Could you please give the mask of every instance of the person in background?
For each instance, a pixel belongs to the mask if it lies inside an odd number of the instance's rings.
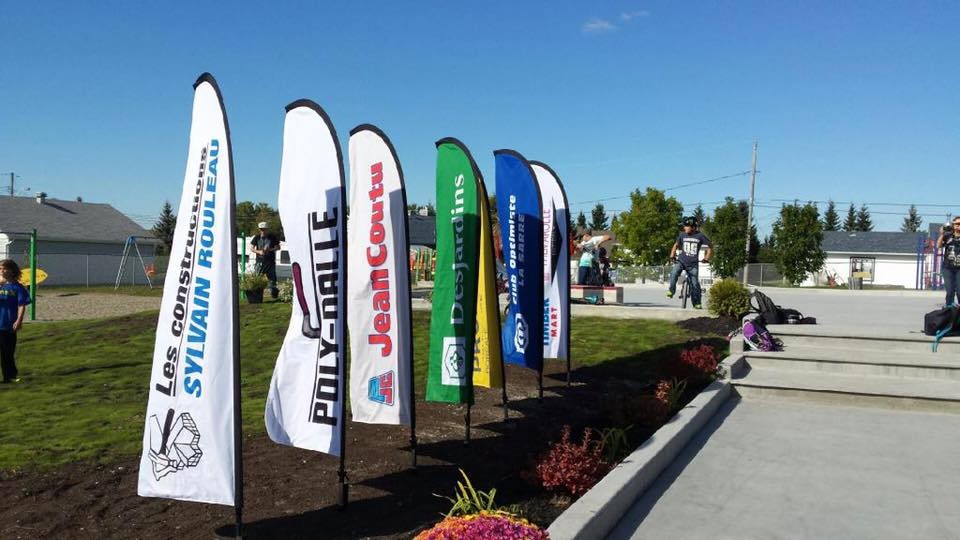
[[[577,284],[582,285],[592,284],[600,276],[594,276],[594,270],[593,270],[597,249],[600,244],[610,239],[610,235],[593,236],[591,232],[587,231],[582,235],[581,240],[577,247],[581,252],[579,263]]]
[[[946,305],[960,303],[960,215],[953,218],[951,226],[945,225],[937,241],[937,248],[943,250],[941,272],[946,293]]]
[[[19,282],[21,270],[14,260],[6,259],[0,262],[0,368],[2,368],[3,383],[17,383],[21,381],[15,361],[15,353],[17,341],[17,332],[21,329],[26,307],[31,302],[29,293]]]
[[[709,239],[702,233],[698,231],[699,222],[693,217],[688,217],[683,219],[683,232],[678,235],[677,239],[671,249],[670,260],[677,258],[670,275],[669,289],[666,294],[667,298],[672,298],[676,290],[676,286],[681,270],[686,270],[691,284],[690,296],[694,309],[702,309],[701,298],[701,289],[698,277],[699,263],[699,253],[702,246],[707,248],[703,262],[708,262],[712,255],[712,245]]]
[[[252,249],[256,256],[256,268],[258,273],[267,276],[272,299],[277,299],[278,293],[276,270],[276,253],[280,248],[279,240],[273,234],[269,233],[267,221],[258,223],[259,232],[259,236],[254,236],[251,242]]]

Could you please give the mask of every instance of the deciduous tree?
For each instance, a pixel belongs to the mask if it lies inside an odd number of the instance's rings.
[[[826,255],[822,249],[822,226],[816,206],[812,203],[802,205],[795,204],[782,206],[779,218],[774,223],[771,237],[776,267],[791,284],[798,285],[811,273],[822,269]]]
[[[630,210],[619,213],[614,229],[618,241],[631,251],[639,263],[650,265],[667,263],[670,250],[678,234],[678,225],[682,216],[682,205],[673,197],[666,197],[663,191],[648,187],[645,192],[634,190],[631,194],[631,203]]]

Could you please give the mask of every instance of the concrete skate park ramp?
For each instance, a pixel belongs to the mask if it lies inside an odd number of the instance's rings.
[[[724,362],[730,371],[726,380],[717,381],[554,522],[550,528],[551,538],[957,538],[960,528],[960,464],[960,338],[947,338],[936,353],[931,352],[929,337],[901,331],[837,330],[814,326],[771,327],[771,331],[785,342],[785,350],[777,353],[737,352]]]

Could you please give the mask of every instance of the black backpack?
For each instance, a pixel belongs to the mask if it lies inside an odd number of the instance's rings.
[[[950,305],[943,308],[927,313],[924,317],[924,324],[923,333],[934,337],[932,349],[935,353],[941,339],[946,336],[960,334],[960,308],[955,305]]]
[[[768,325],[785,323],[786,316],[783,309],[778,306],[766,295],[758,290],[753,291],[753,299],[751,299],[751,308],[761,316],[763,324]],[[757,301],[755,306],[753,302],[754,298]]]

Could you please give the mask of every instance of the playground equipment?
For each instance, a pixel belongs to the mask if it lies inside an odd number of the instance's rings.
[[[942,279],[940,275],[940,270],[942,255],[941,250],[936,248],[936,240],[932,235],[926,234],[921,234],[917,236],[916,277],[916,283],[915,285],[917,290],[939,290],[943,288]]]
[[[151,289],[153,288],[152,281],[152,277],[155,273],[154,265],[151,264],[149,269],[143,258],[136,239],[147,237],[129,236],[125,243],[115,284],[115,291],[119,288],[124,272],[127,259],[131,251],[131,247],[135,251],[148,284]]]
[[[38,269],[37,233],[37,229],[33,229],[29,232],[7,231],[3,233],[9,238],[25,238],[29,240],[28,258],[28,267],[23,268],[23,272],[29,283],[24,285],[28,287],[31,302],[29,309],[30,320],[36,320],[36,297],[37,287],[46,277],[46,273]]]

